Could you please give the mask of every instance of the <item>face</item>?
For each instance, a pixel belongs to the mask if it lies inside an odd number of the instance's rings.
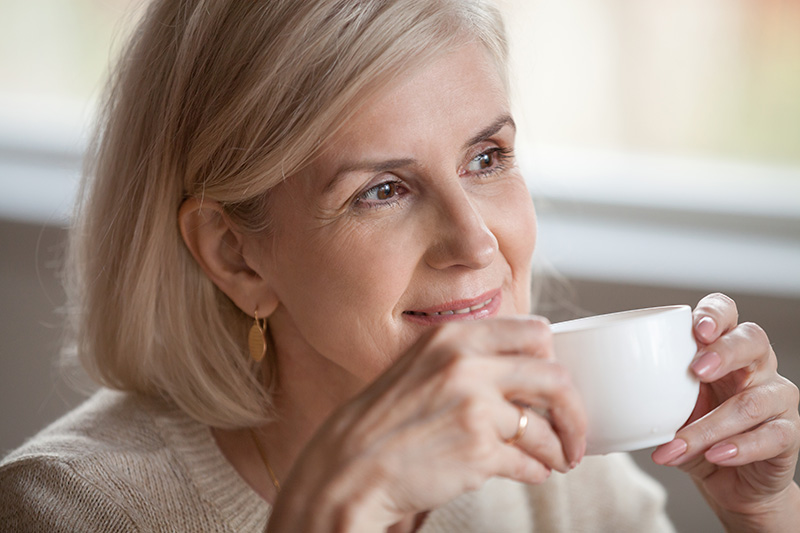
[[[267,281],[281,303],[268,320],[279,358],[307,367],[308,372],[324,367],[327,376],[366,384],[389,366],[428,328],[452,320],[466,321],[529,312],[530,266],[537,228],[531,199],[513,157],[515,130],[504,85],[484,49],[472,44],[390,84],[388,88],[363,104],[358,113],[325,145],[323,153],[306,172],[287,180],[270,194],[273,229],[258,242],[257,270]]]

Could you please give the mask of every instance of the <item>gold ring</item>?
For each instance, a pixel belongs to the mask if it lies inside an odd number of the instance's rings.
[[[526,430],[528,423],[528,416],[524,408],[524,407],[517,405],[520,413],[520,416],[516,432],[511,438],[505,440],[505,443],[509,445],[513,445],[517,443],[523,436]]]

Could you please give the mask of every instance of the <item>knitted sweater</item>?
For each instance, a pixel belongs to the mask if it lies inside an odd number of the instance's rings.
[[[0,530],[20,532],[192,532],[263,532],[272,508],[242,480],[217,447],[208,427],[194,420],[166,401],[103,390],[6,457],[0,464]],[[673,531],[663,510],[665,497],[662,488],[643,474],[626,455],[586,458],[580,466],[565,476],[554,473],[544,485],[529,487],[500,478],[488,481],[479,491],[469,493],[430,513],[420,532],[425,533],[604,531],[623,532]]]

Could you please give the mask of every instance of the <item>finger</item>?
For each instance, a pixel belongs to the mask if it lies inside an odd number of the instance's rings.
[[[544,482],[551,474],[551,469],[543,463],[534,457],[528,455],[518,448],[514,446],[502,446],[498,451],[495,456],[497,463],[495,470],[498,476],[503,477],[527,484],[539,484]]]
[[[460,322],[451,322],[440,328],[434,333],[435,337],[434,342],[443,342],[449,344],[456,342],[460,345],[469,347],[477,353],[485,355],[495,355],[508,354],[513,355],[524,354],[541,358],[553,358],[553,344],[549,321],[545,318],[534,316],[513,316],[495,319],[464,323]]]
[[[486,320],[463,322],[450,322],[436,328],[432,328],[419,337],[405,355],[376,381],[371,388],[380,388],[387,383],[403,378],[416,371],[425,374],[435,370],[460,369],[465,362],[468,367],[476,363],[482,365],[483,361],[475,361],[486,356],[513,355],[523,354],[537,358],[553,359],[552,334],[548,320],[533,316],[514,316]],[[418,359],[426,362],[418,364]]]
[[[738,311],[734,301],[726,295],[720,293],[716,293],[707,296],[700,300],[693,313],[693,325],[696,338],[703,344],[709,344],[715,341],[719,336],[735,327],[738,322]]]
[[[779,418],[765,423],[750,431],[732,437],[714,445],[704,454],[706,461],[722,466],[739,466],[765,460],[775,460],[783,458],[793,463],[797,455],[797,440],[799,431],[797,422]]]
[[[658,455],[661,464],[677,465],[685,463],[719,443],[725,442],[733,437],[747,432],[767,422],[783,417],[790,413],[789,406],[793,403],[795,394],[787,381],[783,379],[768,384],[748,389],[730,398],[704,417],[678,431],[675,440],[663,447],[664,450],[676,451],[679,449],[683,452],[677,457],[660,457],[666,453]]]
[[[488,353],[493,353],[513,355],[522,354],[542,358],[553,359],[553,337],[550,323],[546,318],[535,316],[518,316],[514,317],[507,317],[494,321],[483,321],[489,333],[480,337]]]
[[[772,377],[777,368],[777,360],[766,333],[758,325],[751,323],[744,323],[739,325],[707,346],[701,349],[691,365],[693,371],[703,382],[712,382],[736,370],[747,369],[755,376],[760,371],[764,377]]]
[[[529,406],[542,409],[547,413],[549,421],[559,438],[566,458],[569,464],[575,464],[581,460],[585,452],[585,438],[587,423],[583,401],[574,386],[567,370],[556,361],[534,359],[522,356],[514,357],[508,356],[497,362],[507,369],[496,377],[498,385],[505,396]]]
[[[559,437],[555,432],[551,423],[548,419],[536,413],[530,409],[526,409],[527,425],[523,434],[514,445],[549,468],[565,473],[572,468],[572,461],[568,460],[565,454],[563,445]]]

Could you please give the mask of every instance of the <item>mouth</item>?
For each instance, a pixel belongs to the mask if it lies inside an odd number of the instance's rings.
[[[403,311],[406,317],[415,322],[430,323],[461,319],[474,319],[485,318],[496,313],[499,308],[501,299],[501,291],[497,289],[489,292],[472,299],[456,301],[424,309]]]
[[[458,309],[450,309],[442,311],[429,312],[419,311],[408,311],[405,313],[416,316],[444,316],[456,314],[467,314],[483,308],[492,303],[493,299],[492,297],[487,300],[475,305]]]

